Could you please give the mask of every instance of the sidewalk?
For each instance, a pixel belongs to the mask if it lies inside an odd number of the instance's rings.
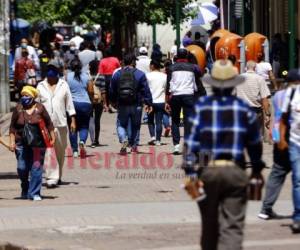
[[[199,233],[199,213],[196,206],[179,186],[183,181],[183,173],[179,167],[181,163],[181,156],[174,156],[170,154],[172,149],[171,138],[162,138],[163,146],[150,148],[145,143],[150,139],[146,125],[142,127],[141,141],[144,145],[140,147],[141,154],[136,159],[130,155],[126,161],[118,156],[119,146],[115,130],[115,115],[104,113],[102,118],[101,137],[101,147],[94,149],[88,148],[88,157],[86,161],[72,160],[69,152],[67,157],[63,180],[66,184],[57,189],[49,189],[43,188],[42,194],[45,199],[41,202],[19,200],[20,191],[19,182],[16,172],[16,161],[14,155],[0,146],[0,216],[0,241],[31,247],[31,249],[76,249],[143,250],[147,249],[156,250],[191,250],[198,249]],[[282,241],[291,249],[297,249],[300,243],[299,239],[292,235],[288,227],[290,220],[264,222],[255,218],[260,206],[260,202],[251,202],[247,214],[247,224],[245,249],[282,249]],[[289,177],[276,208],[279,213],[290,215],[292,207],[290,197],[291,184]],[[272,149],[271,145],[265,145],[264,157],[268,166],[271,166]],[[269,172],[268,168],[263,174],[267,176]]]

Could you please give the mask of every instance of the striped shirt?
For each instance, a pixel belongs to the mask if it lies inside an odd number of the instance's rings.
[[[236,87],[236,93],[238,97],[242,99],[249,104],[250,107],[255,108],[261,108],[261,99],[266,98],[271,95],[268,87],[266,82],[263,77],[260,76],[253,71],[250,71],[250,70],[245,73],[241,75],[245,77],[245,83],[241,84]]]

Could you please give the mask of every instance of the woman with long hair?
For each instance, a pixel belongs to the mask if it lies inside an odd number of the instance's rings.
[[[70,65],[71,69],[67,74],[66,79],[69,85],[76,113],[75,120],[76,118],[76,131],[69,134],[71,146],[73,151],[73,156],[78,158],[78,133],[79,135],[80,158],[85,158],[86,154],[85,145],[88,137],[89,123],[90,118],[92,110],[91,98],[93,95],[93,84],[94,83],[90,82],[88,74],[82,71],[82,65],[79,59],[75,58],[76,59],[72,60]]]

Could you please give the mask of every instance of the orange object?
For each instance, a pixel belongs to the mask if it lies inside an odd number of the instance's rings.
[[[201,72],[204,72],[206,64],[206,55],[203,49],[200,47],[196,45],[191,45],[186,48],[186,49],[196,57],[197,63],[201,70]]]
[[[246,61],[252,60],[256,62],[259,55],[261,55],[264,51],[263,44],[267,38],[268,37],[261,35],[263,34],[255,33],[251,33],[246,36],[245,37],[245,47]]]
[[[229,55],[234,55],[236,58],[236,62],[235,66],[239,69],[240,69],[240,61],[239,63],[240,57],[240,49],[239,45],[240,43],[243,39],[242,37],[238,35],[233,33],[229,33],[218,40],[215,46],[215,50],[216,60],[221,59],[227,59]]]
[[[50,142],[51,140],[49,132],[47,128],[46,127],[45,123],[43,119],[42,118],[39,122],[39,126],[44,142],[47,148],[53,147]]]
[[[210,38],[212,39],[216,37],[221,38],[226,35],[230,34],[231,32],[225,29],[220,29],[218,30],[217,30],[214,32]]]

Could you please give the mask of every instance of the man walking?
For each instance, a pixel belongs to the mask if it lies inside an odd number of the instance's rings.
[[[54,146],[54,148],[57,160],[57,166],[49,166],[46,170],[46,180],[48,188],[53,188],[61,183],[62,173],[62,169],[64,164],[65,154],[65,150],[67,146],[68,130],[66,111],[72,120],[70,128],[73,133],[76,129],[75,119],[74,117],[75,113],[75,109],[73,103],[71,94],[68,83],[59,77],[59,65],[55,64],[55,61],[51,62],[51,60],[48,65],[47,77],[44,81],[40,82],[37,88],[39,91],[40,96],[40,101],[45,107],[50,116],[52,121],[55,128],[56,140]]]
[[[191,183],[200,178],[200,187],[202,185],[208,197],[197,204],[200,208],[202,220],[202,235],[201,242],[202,250],[238,250],[242,249],[243,232],[247,197],[246,189],[248,184],[248,178],[244,170],[245,164],[244,149],[247,148],[253,168],[252,177],[263,179],[260,173],[265,164],[261,161],[262,152],[262,146],[261,137],[255,114],[247,104],[240,99],[231,94],[234,87],[244,82],[244,77],[238,75],[231,62],[223,60],[215,61],[211,75],[202,79],[213,87],[213,95],[201,98],[197,102],[195,108],[195,114],[192,118],[192,129],[189,138],[185,141],[186,145],[186,150],[183,167]],[[194,168],[196,163],[199,163],[199,169]]]
[[[293,219],[293,223],[291,228],[294,233],[300,233],[300,111],[300,80],[299,78],[294,81],[298,86],[291,87],[287,90],[284,101],[282,110],[283,114],[280,123],[280,136],[279,149],[284,150],[288,149],[289,151],[290,162],[292,171],[292,189],[294,208]],[[300,69],[296,69],[298,76]],[[288,136],[289,139],[285,138]]]
[[[141,107],[143,102],[145,103],[145,112],[151,113],[152,109],[152,98],[145,74],[141,71],[135,68],[135,63],[136,59],[135,54],[129,53],[124,56],[124,68],[123,68],[115,73],[112,78],[110,91],[111,95],[111,100],[118,108],[118,118],[117,118],[120,124],[119,130],[123,130],[122,136],[123,134],[125,138],[121,138],[122,148],[121,146],[120,154],[126,154],[127,150],[128,142],[131,147],[131,151],[135,153],[138,152],[137,147],[137,142],[136,137],[141,125],[142,110],[138,108]],[[127,128],[129,120],[131,121],[131,137],[127,141]]]
[[[260,76],[255,72],[256,64],[254,61],[247,61],[247,72],[241,75],[246,79],[244,83],[236,87],[236,92],[237,96],[247,102],[251,108],[256,114],[262,131],[265,126],[264,117],[268,118],[265,123],[270,122],[270,106],[268,98],[271,94],[266,82],[263,77]]]
[[[172,131],[173,143],[174,147],[173,154],[177,155],[180,154],[180,117],[181,109],[183,109],[184,123],[184,137],[187,138],[189,134],[190,130],[190,125],[188,121],[189,117],[192,115],[193,111],[196,94],[200,96],[205,95],[206,93],[200,79],[201,73],[197,65],[188,62],[188,51],[185,49],[179,49],[177,55],[177,59],[176,63],[171,66],[167,78],[166,101],[165,109],[168,111],[171,111],[172,125]]]
[[[262,208],[258,216],[259,218],[267,220],[272,219],[281,218],[273,211],[273,207],[280,193],[281,189],[288,174],[291,170],[290,162],[289,157],[289,152],[288,148],[280,150],[278,146],[280,141],[280,122],[282,114],[282,108],[287,92],[287,88],[277,91],[273,98],[274,120],[272,123],[272,138],[274,143],[273,150],[273,166],[266,185],[265,197],[264,198]],[[300,71],[297,69],[293,69],[288,72],[286,80],[288,83],[288,87],[294,87],[300,80]]]
[[[150,64],[151,60],[148,56],[148,51],[146,47],[142,46],[139,50],[139,56],[137,57],[136,68],[140,70],[146,74],[150,72]]]

